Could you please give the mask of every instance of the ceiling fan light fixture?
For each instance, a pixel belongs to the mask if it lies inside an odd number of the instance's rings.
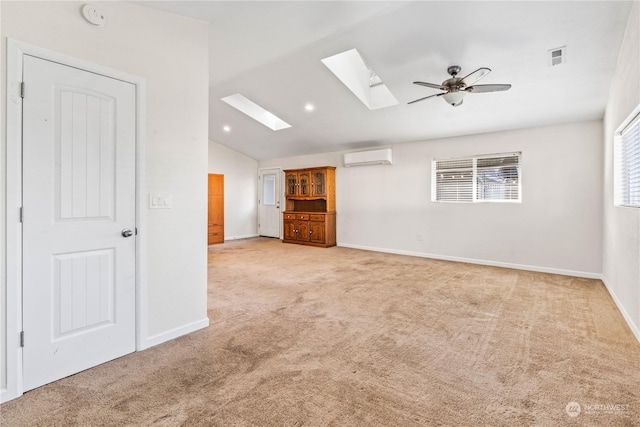
[[[482,67],[462,78],[456,77],[462,68],[458,66],[450,66],[447,70],[451,77],[440,84],[442,85],[418,81],[412,82],[417,85],[443,90],[444,92],[433,95],[426,96],[409,102],[408,104],[412,104],[427,99],[435,97],[443,97],[446,102],[455,107],[462,104],[464,96],[468,93],[480,93],[504,91],[511,89],[511,84],[497,84],[475,85],[474,83],[488,74],[491,70],[485,67]]]
[[[453,91],[446,93],[443,95],[443,99],[449,104],[455,107],[461,105],[463,101],[463,99],[466,93],[462,91]]]

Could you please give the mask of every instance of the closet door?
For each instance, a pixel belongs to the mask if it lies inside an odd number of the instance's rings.
[[[208,174],[208,244],[210,245],[224,242],[224,175],[220,174]]]
[[[24,79],[28,88],[23,103],[23,329],[24,333],[23,370],[23,390],[29,390],[135,351],[136,249],[135,181],[136,115],[136,94],[134,84],[31,56],[24,56]]]

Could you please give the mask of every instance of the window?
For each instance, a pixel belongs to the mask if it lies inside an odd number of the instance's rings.
[[[520,163],[521,153],[507,153],[455,159],[433,160],[432,167],[432,201],[460,203],[469,202],[521,202]]]
[[[623,124],[616,133],[614,141],[614,204],[618,206],[636,207],[640,207],[640,105],[636,109]]]

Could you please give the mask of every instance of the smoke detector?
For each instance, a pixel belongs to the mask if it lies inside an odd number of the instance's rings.
[[[90,4],[85,4],[82,8],[82,13],[85,19],[91,24],[100,27],[104,26],[106,22],[106,18],[103,12],[95,6]]]

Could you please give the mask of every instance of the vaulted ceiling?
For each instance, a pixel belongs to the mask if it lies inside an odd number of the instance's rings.
[[[210,82],[209,139],[258,160],[289,156],[388,145],[398,143],[602,118],[632,1],[501,1],[418,1],[410,2],[360,1],[286,2],[264,1],[145,1],[138,4],[210,22]],[[370,111],[320,60],[353,48],[357,49],[400,103],[394,106]],[[461,76],[483,66],[493,71],[481,80],[482,84],[509,83],[513,87],[507,92],[468,94],[460,107],[451,107],[439,97],[408,105],[409,101],[440,92],[434,89],[411,84],[417,80],[439,84],[449,77],[446,70],[451,65],[462,66]],[[220,98],[239,93],[291,124],[290,128],[273,131],[233,108]],[[549,67],[549,50],[565,46],[567,63]],[[316,108],[310,112],[304,108],[308,102]]]

